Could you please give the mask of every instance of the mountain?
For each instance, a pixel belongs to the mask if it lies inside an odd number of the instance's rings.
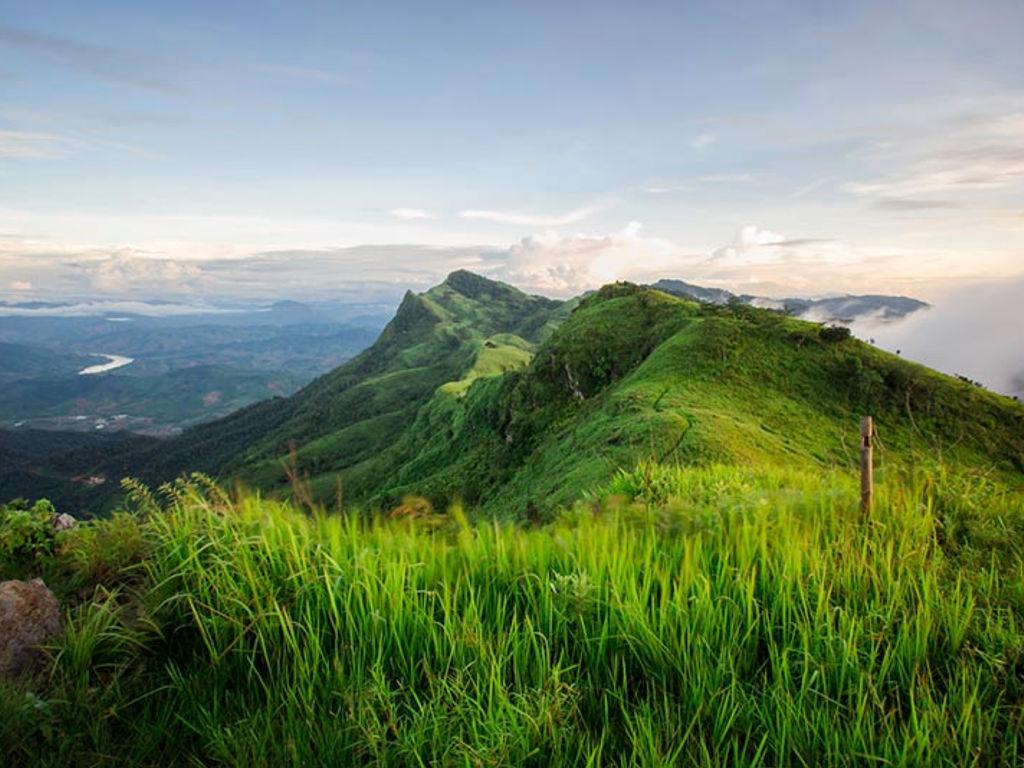
[[[1024,471],[1024,409],[1009,400],[906,361],[853,339],[827,341],[815,325],[754,307],[702,304],[638,286],[612,285],[578,303],[562,304],[524,295],[506,286],[461,271],[424,295],[409,294],[375,346],[280,405],[288,415],[220,469],[264,490],[288,492],[289,465],[308,478],[314,496],[331,499],[340,485],[346,497],[388,507],[413,492],[443,504],[456,497],[497,513],[542,512],[577,497],[586,489],[646,456],[690,464],[760,462],[782,466],[853,467],[857,456],[854,434],[860,413],[874,413],[890,460],[937,452],[968,465],[997,466],[1010,475]]]
[[[444,387],[452,390],[468,387],[472,382],[526,365],[536,348],[565,317],[572,305],[538,296],[529,296],[516,289],[461,270],[450,275],[442,284],[422,294],[407,293],[397,311],[376,342],[363,353],[315,381],[294,396],[271,406],[272,413],[253,414],[261,423],[252,427],[262,435],[256,440],[238,444],[239,453],[221,469],[260,487],[279,487],[287,480],[281,469],[293,445],[303,469],[332,487],[341,472],[347,491],[363,494],[380,483],[376,471],[393,445],[409,431],[420,409]],[[219,441],[223,432],[221,424],[214,423],[188,433],[176,444],[187,445],[192,441]],[[248,418],[239,417],[230,430],[248,434]],[[189,447],[181,461],[196,453]]]
[[[737,295],[723,289],[701,287],[678,279],[662,279],[653,284],[653,288],[678,296],[716,304],[724,304],[733,300],[759,307],[779,310],[789,315],[819,322],[834,322],[848,324],[859,319],[873,319],[885,322],[897,320],[917,311],[928,308],[928,304],[919,300],[901,296],[875,295],[844,295],[815,299],[796,298],[774,299],[747,294]]]
[[[906,361],[851,338],[834,340],[816,325],[752,307],[699,304],[639,286],[615,285],[586,298],[538,350],[529,366],[454,393],[441,388],[384,458],[377,458],[375,504],[394,505],[405,493],[423,493],[439,504],[456,497],[495,513],[543,513],[579,497],[617,472],[645,459],[688,465],[724,464],[853,469],[857,461],[857,423],[862,413],[875,415],[886,462],[943,459],[965,467],[995,468],[1020,484],[1024,470],[1024,408],[1008,399]],[[316,463],[302,463],[298,467],[314,476],[314,488],[326,495],[326,476],[318,489]]]
[[[313,495],[390,508],[408,494],[420,494],[441,505],[458,498],[495,514],[542,515],[644,459],[688,465],[753,463],[785,467],[853,469],[857,460],[857,420],[864,412],[875,416],[886,463],[940,459],[996,472],[1018,483],[1024,470],[1024,408],[1011,400],[853,340],[821,333],[821,326],[742,303],[699,303],[647,287],[617,283],[571,303],[527,295],[512,287],[461,270],[424,294],[409,293],[373,346],[291,396],[263,401],[164,441],[108,444],[101,459],[86,445],[62,457],[49,475],[104,477],[104,485],[72,488],[77,505],[104,505],[125,471],[154,484],[194,469],[287,496],[295,476],[305,478]],[[0,487],[8,495],[31,495],[9,483]]]
[[[724,304],[738,297],[734,294],[724,289],[702,287],[691,283],[676,279],[661,279],[651,286],[656,289],[672,295],[688,298],[703,302],[717,304]]]

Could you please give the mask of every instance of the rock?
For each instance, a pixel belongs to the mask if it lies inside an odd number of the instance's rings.
[[[73,528],[77,523],[76,518],[66,513],[62,513],[52,516],[51,524],[55,532],[59,532]]]
[[[40,578],[28,582],[13,580],[0,582],[0,677],[15,677],[38,672],[47,658],[39,646],[60,636],[63,631],[63,616],[56,598]]]

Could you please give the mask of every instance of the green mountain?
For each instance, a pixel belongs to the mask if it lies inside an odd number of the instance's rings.
[[[568,315],[574,304],[531,295],[465,271],[452,273],[442,284],[422,294],[407,293],[395,315],[371,347],[288,398],[279,397],[257,403],[218,420],[193,427],[177,437],[156,443],[126,441],[107,446],[99,465],[86,449],[76,448],[74,455],[53,457],[50,479],[70,466],[88,465],[89,476],[119,477],[127,460],[133,475],[155,484],[183,472],[201,471],[226,478],[235,477],[263,489],[288,490],[286,469],[294,447],[302,471],[333,497],[340,476],[346,496],[365,498],[380,487],[392,462],[393,447],[404,440],[420,411],[442,390],[453,396],[475,382],[526,365],[535,350]],[[116,482],[97,486],[70,486],[61,498],[78,508],[109,504]],[[5,484],[0,474],[0,491],[7,495],[34,495],[11,478]],[[10,464],[27,464],[13,436],[7,441]]]
[[[992,467],[1019,483],[1024,466],[1024,408],[1010,400],[896,357],[851,338],[834,339],[819,326],[753,307],[699,304],[636,286],[614,285],[586,298],[540,348],[528,366],[502,376],[484,379],[465,389],[438,388],[397,443],[371,465],[378,485],[372,500],[381,505],[392,505],[405,493],[424,494],[439,504],[456,497],[495,513],[549,512],[642,460],[682,464],[758,464],[811,469],[856,467],[858,416],[870,412],[877,420],[882,464],[940,459],[971,467]],[[299,469],[312,475],[314,491],[326,498],[332,478],[319,470],[314,444],[299,452]]]
[[[881,466],[936,460],[990,469],[1019,485],[1024,467],[1024,408],[1008,399],[784,314],[740,304],[705,304],[630,284],[613,284],[583,299],[565,303],[526,294],[512,287],[461,270],[425,294],[408,293],[391,321],[371,348],[291,396],[262,402],[167,441],[109,449],[105,471],[90,464],[89,473],[114,476],[125,468],[152,483],[195,469],[288,496],[298,476],[316,499],[352,501],[390,509],[408,495],[420,495],[441,506],[456,498],[495,514],[544,515],[644,460],[682,465],[755,464],[806,469],[856,467],[858,416],[870,413],[877,419]],[[96,500],[116,486],[113,482],[81,492]]]

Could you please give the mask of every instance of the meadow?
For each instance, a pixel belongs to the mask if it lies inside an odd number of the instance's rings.
[[[876,506],[867,518],[858,510],[856,479],[845,473],[717,466],[688,469],[645,461],[541,526],[499,521],[454,507],[439,513],[412,499],[391,516],[308,508],[243,492],[228,494],[201,476],[166,487],[160,495],[132,485],[130,510],[64,532],[36,558],[4,560],[4,578],[41,574],[70,608],[68,633],[53,647],[54,669],[44,681],[7,685],[0,696],[0,746],[14,765],[297,765],[622,766],[1019,765],[1024,756],[1024,496],[993,478],[936,467],[888,468],[881,475]]]

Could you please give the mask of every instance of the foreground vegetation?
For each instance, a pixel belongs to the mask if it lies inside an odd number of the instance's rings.
[[[722,467],[683,470],[650,463],[620,474],[599,493],[541,527],[473,519],[457,508],[440,515],[411,500],[390,518],[304,509],[244,494],[231,498],[201,478],[174,486],[160,504],[136,487],[133,511],[77,527],[50,542],[28,535],[2,537],[4,577],[42,575],[72,609],[48,679],[0,689],[0,748],[16,764],[41,765],[797,765],[1019,765],[1024,756],[1024,498],[982,474],[888,470],[872,517],[860,518],[853,479],[846,475]],[[39,509],[6,511],[2,530],[30,531]]]

